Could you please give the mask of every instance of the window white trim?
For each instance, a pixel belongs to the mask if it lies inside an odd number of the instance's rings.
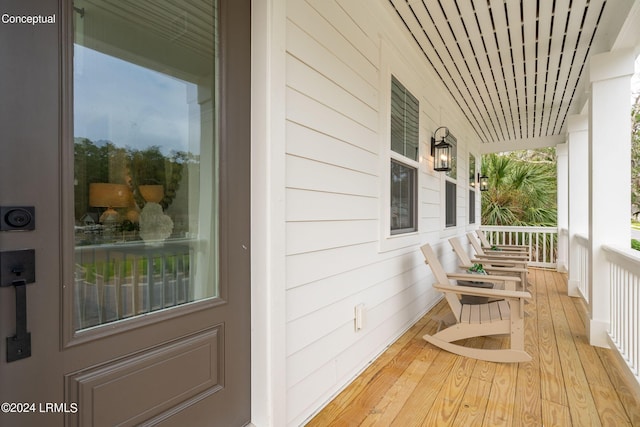
[[[422,211],[422,194],[424,185],[425,155],[426,150],[424,140],[424,109],[421,96],[423,92],[419,83],[419,76],[415,74],[414,69],[397,52],[390,48],[385,40],[381,38],[381,60],[379,89],[379,141],[380,198],[379,252],[385,252],[421,244],[420,238]],[[409,92],[419,100],[418,124],[419,134],[419,147],[417,161],[413,160],[391,150],[390,132],[391,128],[391,93],[392,75],[396,78]],[[397,234],[391,234],[391,185],[390,180],[392,159],[416,169],[417,176],[416,189],[416,231]]]
[[[420,168],[420,163],[419,161],[415,161],[391,150],[390,148],[387,153],[389,157],[388,160],[392,159],[407,165],[408,166],[418,169]],[[422,152],[422,149],[419,151]],[[419,154],[420,157],[420,152]]]
[[[391,167],[398,166],[412,173],[409,182],[410,197],[409,216],[410,222],[407,227],[401,228],[394,228],[394,207],[390,204],[390,215],[391,221],[390,234],[392,235],[407,234],[418,231],[418,218],[417,214],[418,202],[418,179],[419,169],[404,162],[392,158],[390,161]],[[392,180],[390,184],[391,191],[390,192],[392,197],[395,186]],[[401,221],[407,218],[400,216],[399,219]],[[402,215],[399,211],[398,215]]]

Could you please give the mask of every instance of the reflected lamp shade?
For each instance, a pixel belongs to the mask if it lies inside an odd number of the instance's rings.
[[[100,183],[91,183],[89,186],[89,206],[96,207],[108,208],[101,216],[99,221],[100,223],[117,221],[120,215],[112,208],[124,208],[132,205],[133,198],[130,188],[124,184]]]
[[[159,203],[164,197],[164,190],[163,185],[140,185],[139,188],[140,194],[144,199],[147,202]]]

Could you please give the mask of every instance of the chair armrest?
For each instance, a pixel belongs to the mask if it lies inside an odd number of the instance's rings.
[[[499,298],[510,299],[530,299],[531,295],[529,292],[508,290],[495,289],[479,288],[463,286],[455,286],[437,283],[433,285],[433,287],[443,292],[449,292],[459,294]]]
[[[501,272],[512,272],[517,273],[528,272],[528,269],[519,267],[498,267],[488,266],[484,265],[484,264],[492,264],[484,260],[479,260],[476,259],[471,262],[483,264],[483,265],[483,266],[484,270],[490,273],[491,270]],[[460,269],[467,270],[470,266],[460,265]]]
[[[484,250],[486,256],[487,255],[502,257],[523,258],[529,258],[529,254],[524,254],[512,251],[502,251],[488,250]]]
[[[524,251],[528,251],[528,246],[518,245],[492,245],[490,246],[483,246],[483,249],[491,250],[494,247],[501,249],[505,251],[516,251],[520,252]]]
[[[509,255],[498,255],[490,252],[488,253],[485,252],[484,254],[475,254],[476,259],[477,258],[487,258],[493,260],[511,260],[521,262],[527,262],[528,260],[528,255],[525,259],[525,257],[521,257]]]
[[[514,266],[520,265],[525,267],[529,261],[521,260],[515,260],[502,258],[488,257],[480,255],[475,255],[478,257],[470,260],[475,263],[488,264],[510,264]]]
[[[447,278],[454,280],[464,280],[480,282],[498,283],[513,282],[521,282],[520,278],[511,276],[480,275],[476,274],[462,273],[447,273]]]
[[[524,268],[512,267],[500,267],[484,266],[486,267],[482,267],[489,273],[491,273],[491,271],[504,272],[512,272],[517,273],[528,272],[528,270]]]

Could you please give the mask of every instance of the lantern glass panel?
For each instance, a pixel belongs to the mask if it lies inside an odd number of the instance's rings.
[[[481,176],[479,180],[479,183],[480,191],[487,191],[488,189],[488,177],[486,176]]]
[[[434,170],[439,171],[451,171],[451,145],[445,142],[441,142],[435,146],[434,162]]]

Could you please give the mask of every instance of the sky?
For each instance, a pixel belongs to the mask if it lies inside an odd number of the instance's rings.
[[[166,154],[173,150],[178,151],[188,151],[189,121],[188,90],[193,88],[193,84],[179,80],[175,78],[90,49],[76,44],[74,51],[74,125],[76,137],[85,137],[93,141],[108,140],[120,147],[127,147],[141,149],[154,145],[160,146],[161,151]]]

